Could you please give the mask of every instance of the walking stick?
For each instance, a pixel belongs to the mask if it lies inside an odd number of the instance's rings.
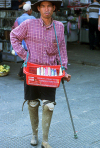
[[[70,108],[68,99],[65,87],[63,78],[62,81],[62,82],[65,95],[67,103],[70,116],[73,129],[74,133],[74,138],[77,139],[78,138],[76,133],[73,120]]]
[[[77,139],[78,138],[76,133],[73,121],[70,108],[67,95],[65,88],[64,81],[62,78],[62,82],[65,95],[67,103],[70,116],[72,124],[72,125],[74,132],[74,138]],[[55,27],[55,24],[53,23],[55,34],[56,39],[57,43],[58,51],[60,59],[62,71],[64,70],[64,66],[63,68],[61,58],[60,51],[58,41]]]

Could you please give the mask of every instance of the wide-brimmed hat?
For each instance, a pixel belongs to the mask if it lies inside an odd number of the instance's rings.
[[[39,6],[41,2],[43,2],[47,1],[52,3],[56,6],[56,10],[59,10],[60,6],[61,6],[62,0],[39,0],[33,4],[32,5],[32,10],[36,12],[39,12],[37,8],[37,6]]]

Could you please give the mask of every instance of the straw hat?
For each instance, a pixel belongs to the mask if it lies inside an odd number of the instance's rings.
[[[53,3],[56,7],[57,11],[60,7],[62,2],[62,0],[39,0],[33,4],[32,5],[32,10],[36,12],[39,12],[37,8],[37,5],[38,7],[40,3],[43,2],[47,1]]]

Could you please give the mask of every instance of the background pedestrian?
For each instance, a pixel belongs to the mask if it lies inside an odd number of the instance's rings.
[[[89,7],[87,9],[87,20],[89,23],[89,36],[90,50],[94,50],[95,48],[99,48],[100,34],[100,33],[98,29],[98,16],[100,15],[99,12],[100,7],[99,0],[93,0],[93,3],[89,5]]]
[[[25,5],[24,3],[23,9],[24,13],[19,17],[18,17],[14,23],[14,26],[13,24],[12,29],[16,28],[17,27],[24,21],[28,19],[35,19],[35,17],[30,15],[32,14],[32,13],[31,4],[32,3],[26,3]],[[18,74],[19,77],[23,77],[24,76],[23,73],[23,67],[21,66],[19,71]],[[22,46],[26,51],[27,49],[27,48],[26,44],[24,40],[22,40]],[[13,50],[12,49],[12,54],[15,55],[17,55],[17,53]],[[23,61],[22,62],[23,64]]]

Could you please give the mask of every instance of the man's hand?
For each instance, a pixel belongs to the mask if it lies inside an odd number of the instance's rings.
[[[98,29],[100,32],[100,15],[99,13],[98,22]],[[99,11],[100,11],[100,10],[99,9]]]
[[[65,74],[65,77],[64,75],[63,80],[67,81],[68,83],[70,81],[71,77],[71,75],[69,74]]]
[[[12,55],[15,55],[15,51],[13,49],[11,52]]]
[[[89,15],[87,13],[87,22],[89,22]]]

